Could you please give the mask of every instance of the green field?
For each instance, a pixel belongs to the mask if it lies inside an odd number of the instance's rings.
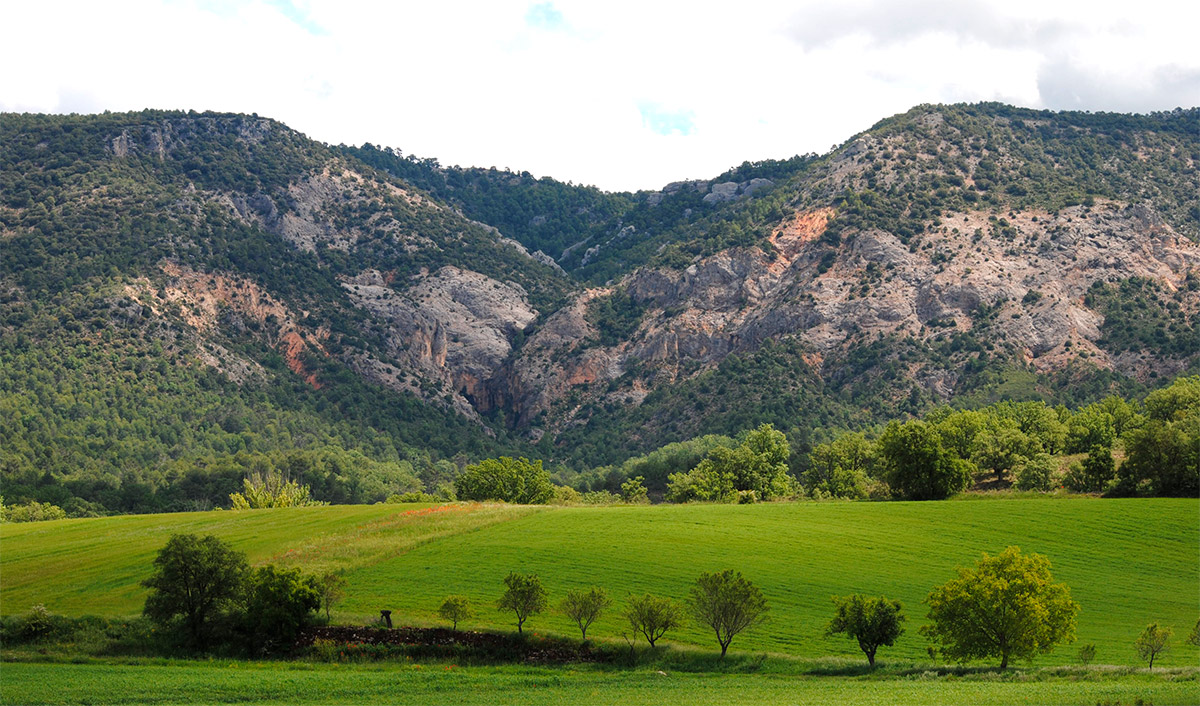
[[[890,705],[983,704],[1196,704],[1200,698],[1200,685],[1195,674],[1128,672],[1011,673],[1001,679],[994,672],[942,677],[920,672],[898,678],[803,676],[773,674],[661,673],[656,670],[619,671],[559,668],[342,665],[191,662],[137,665],[105,664],[5,664],[0,687],[0,702],[28,704],[214,704],[237,703],[276,704],[591,704],[712,704],[753,703]]]
[[[1138,664],[1132,641],[1153,620],[1175,627],[1177,647],[1155,662],[1167,667],[1197,664],[1197,650],[1181,643],[1200,611],[1200,501],[1184,499],[1019,498],[918,503],[801,503],[583,508],[538,508],[459,504],[435,512],[418,506],[375,505],[118,517],[0,527],[0,613],[21,613],[39,601],[59,613],[117,615],[138,613],[145,594],[136,583],[147,574],[153,554],[172,532],[213,532],[247,552],[253,562],[272,561],[315,569],[347,568],[349,594],[336,611],[335,622],[361,621],[387,607],[407,622],[433,623],[440,598],[462,592],[479,606],[480,617],[467,627],[509,628],[509,617],[492,609],[503,577],[509,571],[538,572],[555,602],[570,587],[598,584],[618,598],[646,591],[683,598],[699,572],[737,568],[763,589],[772,607],[769,623],[735,640],[732,649],[803,656],[862,655],[849,640],[822,637],[832,594],[867,592],[901,599],[909,616],[908,630],[894,648],[880,650],[881,660],[928,660],[918,628],[924,623],[922,600],[931,588],[953,577],[955,568],[1011,545],[1049,556],[1056,578],[1067,583],[1082,608],[1078,621],[1079,642],[1097,644],[1097,663]],[[572,628],[564,617],[550,613],[531,618],[526,629],[571,634]],[[617,639],[624,626],[614,611],[588,631],[601,639]],[[678,642],[715,648],[707,632],[694,627],[667,636]],[[1036,664],[1066,664],[1072,662],[1076,647],[1066,645]]]

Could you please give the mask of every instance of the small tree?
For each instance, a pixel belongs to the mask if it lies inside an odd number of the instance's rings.
[[[1191,630],[1186,640],[1187,643],[1194,646],[1200,646],[1200,620],[1199,618]]]
[[[1028,658],[1051,651],[1057,644],[1074,640],[1075,619],[1079,606],[1071,597],[1067,585],[1053,582],[1048,559],[1038,554],[1022,555],[1018,547],[1009,547],[996,557],[983,556],[974,569],[960,568],[958,577],[934,589],[926,599],[931,623],[920,630],[949,658],[965,661],[974,658],[1001,657],[1001,669],[1007,668],[1010,657]]]
[[[452,622],[452,629],[456,631],[458,622],[471,618],[474,614],[468,598],[460,595],[453,595],[446,598],[439,608],[439,615],[444,619]]]
[[[538,576],[534,574],[527,575],[511,573],[504,580],[507,589],[497,604],[500,611],[514,611],[517,620],[518,634],[522,633],[524,623],[529,616],[542,612],[546,607],[547,593]]]
[[[586,633],[591,624],[607,609],[612,606],[612,601],[603,588],[593,587],[587,590],[575,589],[569,590],[566,596],[559,605],[560,610],[575,623],[581,630],[581,639],[586,640]]]
[[[192,534],[179,534],[171,537],[154,560],[154,573],[141,584],[150,590],[143,612],[152,620],[164,625],[176,617],[181,617],[192,643],[201,649],[206,648],[215,620],[240,593],[248,569],[244,556],[211,534],[202,538]]]
[[[856,640],[868,659],[870,667],[874,667],[876,651],[881,646],[892,646],[904,630],[901,624],[906,618],[901,613],[901,603],[882,597],[874,598],[858,594],[842,597],[836,596],[832,598],[835,608],[835,615],[826,629],[826,635],[844,634]]]
[[[347,581],[340,573],[329,571],[316,578],[316,585],[320,595],[321,607],[325,613],[326,623],[330,620],[332,606],[341,600],[344,596]]]
[[[1089,665],[1094,660],[1096,652],[1096,648],[1094,644],[1089,643],[1080,647],[1078,654],[1078,660],[1083,665]]]
[[[642,597],[631,596],[624,614],[635,634],[642,634],[652,647],[670,629],[681,627],[684,623],[684,612],[682,606],[668,598],[658,597],[645,593]]]
[[[725,656],[729,645],[735,635],[765,619],[769,607],[761,591],[738,572],[726,570],[719,573],[702,573],[691,590],[689,597],[691,612],[698,622],[705,624],[714,630],[721,649],[721,658]]]
[[[1136,649],[1140,657],[1145,660],[1149,660],[1149,668],[1153,668],[1154,659],[1160,654],[1170,649],[1170,640],[1173,635],[1173,630],[1169,627],[1162,627],[1156,622],[1148,625],[1135,642]]]

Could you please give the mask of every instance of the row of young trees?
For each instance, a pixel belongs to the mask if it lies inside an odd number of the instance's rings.
[[[345,593],[345,579],[331,572],[318,577],[270,565],[250,569],[244,556],[214,536],[173,535],[155,558],[153,574],[142,583],[151,590],[144,607],[145,616],[182,636],[181,643],[204,652],[217,646],[262,654],[291,646],[302,627],[312,624],[322,606],[328,621],[330,608]],[[919,631],[929,640],[929,652],[957,662],[998,657],[1004,670],[1012,659],[1030,659],[1074,640],[1078,604],[1071,597],[1069,587],[1053,579],[1048,558],[1009,547],[995,557],[984,554],[973,568],[959,568],[957,577],[931,590],[926,598],[928,623]],[[652,647],[669,631],[684,626],[688,617],[713,633],[724,657],[735,636],[766,621],[770,605],[760,589],[736,570],[700,573],[684,602],[653,594],[629,595],[622,612],[631,634],[645,639]],[[906,619],[899,600],[856,594],[832,597],[834,612],[825,633],[854,639],[873,667],[879,647],[891,646],[903,633]],[[529,619],[549,608],[549,593],[537,575],[512,572],[506,578],[496,609],[513,614],[519,635]],[[589,628],[615,604],[604,588],[570,589],[556,607],[577,626],[586,642]],[[1155,658],[1170,647],[1173,630],[1155,623],[1148,626],[1135,642],[1138,654],[1152,666]],[[448,596],[437,611],[456,628],[476,614],[466,596]],[[1080,661],[1089,662],[1095,655],[1095,645],[1085,645],[1080,652]],[[1186,640],[1197,645],[1199,620]]]
[[[956,578],[932,590],[926,599],[930,624],[920,630],[931,643],[930,652],[960,662],[997,657],[1003,670],[1012,658],[1029,658],[1051,651],[1056,645],[1074,640],[1075,618],[1079,608],[1066,585],[1053,581],[1048,560],[1039,554],[1023,555],[1017,547],[1010,547],[995,557],[984,555],[974,568],[960,568]],[[724,656],[735,635],[763,622],[770,608],[761,590],[735,570],[701,574],[689,592],[686,604],[651,594],[629,597],[622,613],[633,634],[642,636],[652,646],[670,630],[683,626],[687,615],[713,632]],[[834,615],[826,629],[826,635],[843,635],[856,641],[872,667],[879,647],[890,646],[904,633],[905,617],[899,600],[856,594],[833,597]],[[514,613],[519,634],[527,620],[548,608],[548,593],[537,575],[510,573],[504,580],[506,589],[497,603],[498,610]],[[574,622],[586,641],[588,628],[614,604],[604,588],[571,589],[558,605],[558,610]],[[449,596],[438,612],[457,629],[458,622],[474,616],[469,600],[462,596]]]

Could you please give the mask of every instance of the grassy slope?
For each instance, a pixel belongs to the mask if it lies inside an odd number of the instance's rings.
[[[821,637],[832,594],[862,591],[902,599],[911,618],[907,633],[882,659],[923,659],[925,643],[917,633],[924,610],[920,603],[931,587],[953,577],[955,568],[1012,544],[1047,555],[1084,609],[1079,616],[1079,640],[1097,644],[1100,663],[1137,663],[1131,642],[1154,619],[1175,627],[1179,641],[1197,618],[1196,586],[1200,584],[1198,507],[1195,500],[1033,499],[928,503],[854,503],[534,509],[486,507],[424,514],[395,506],[336,507],[295,510],[127,517],[4,527],[0,579],[3,613],[22,612],[37,600],[62,613],[136,613],[142,594],[135,584],[145,573],[155,550],[171,531],[213,531],[248,552],[252,560],[349,568],[350,593],[340,607],[344,620],[358,619],[388,607],[409,620],[432,622],[439,599],[450,593],[466,593],[479,608],[478,626],[508,627],[509,618],[491,609],[502,577],[510,570],[539,572],[555,601],[570,587],[598,583],[620,600],[632,592],[650,591],[682,598],[699,571],[736,567],[764,589],[773,607],[771,623],[735,640],[733,648],[805,655],[858,654],[851,641]],[[559,615],[533,617],[530,629],[570,633],[570,625]],[[623,627],[615,614],[602,618],[591,630],[599,638],[614,638]],[[1164,666],[1195,663],[1197,649],[1180,646],[1163,659]],[[709,646],[709,634],[695,627],[673,634],[679,641]],[[1075,650],[1069,646],[1040,662],[1069,663]]]

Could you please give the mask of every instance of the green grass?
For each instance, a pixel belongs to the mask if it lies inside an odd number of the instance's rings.
[[[70,615],[97,614],[110,616],[139,614],[147,593],[138,583],[149,575],[154,555],[173,533],[215,534],[247,554],[252,564],[272,562],[317,571],[368,567],[426,542],[533,512],[538,508],[495,505],[457,504],[446,510],[430,513],[431,505],[387,505],[333,506],[243,511],[222,511],[125,516],[0,525],[0,615],[23,613],[34,603],[43,603],[53,611]]]
[[[310,704],[592,704],[596,703],[655,704],[803,703],[808,704],[1082,704],[1194,704],[1200,701],[1200,688],[1194,671],[1169,674],[1083,672],[1012,674],[1002,677],[990,672],[947,677],[918,672],[896,677],[819,677],[772,674],[662,673],[656,670],[615,671],[583,668],[497,667],[452,668],[448,665],[322,665],[249,662],[161,662],[145,664],[3,664],[0,699],[4,703],[41,704]]]
[[[925,644],[917,630],[924,622],[922,600],[932,587],[954,577],[955,569],[1012,544],[1049,556],[1056,578],[1067,583],[1082,608],[1078,621],[1079,643],[1095,643],[1100,664],[1138,664],[1132,642],[1148,622],[1159,621],[1175,628],[1177,647],[1155,662],[1164,666],[1197,664],[1197,649],[1181,643],[1200,613],[1200,502],[1186,499],[1023,498],[936,503],[787,503],[746,506],[652,506],[538,509],[485,506],[426,514],[399,514],[413,506],[332,507],[238,513],[222,512],[62,521],[0,528],[0,609],[6,614],[23,612],[35,601],[61,613],[131,614],[137,612],[145,595],[136,582],[146,575],[152,555],[172,531],[215,532],[249,553],[252,561],[279,561],[307,567],[348,569],[349,592],[334,617],[346,621],[364,620],[386,607],[407,622],[436,623],[435,611],[443,596],[461,592],[475,602],[480,616],[467,627],[512,628],[512,619],[492,608],[507,571],[538,572],[555,602],[570,588],[596,584],[606,587],[620,604],[629,593],[653,592],[683,599],[698,573],[735,567],[763,589],[772,605],[770,622],[736,639],[731,649],[815,657],[826,655],[862,656],[853,642],[821,635],[831,612],[830,596],[858,591],[901,599],[910,621],[897,646],[880,650],[881,660],[926,661]],[[526,630],[573,634],[567,619],[552,612],[531,618]],[[615,611],[594,624],[588,635],[615,641],[625,627]],[[696,626],[668,635],[668,639],[712,649],[716,641]],[[1078,645],[1067,645],[1035,664],[1071,663]]]

